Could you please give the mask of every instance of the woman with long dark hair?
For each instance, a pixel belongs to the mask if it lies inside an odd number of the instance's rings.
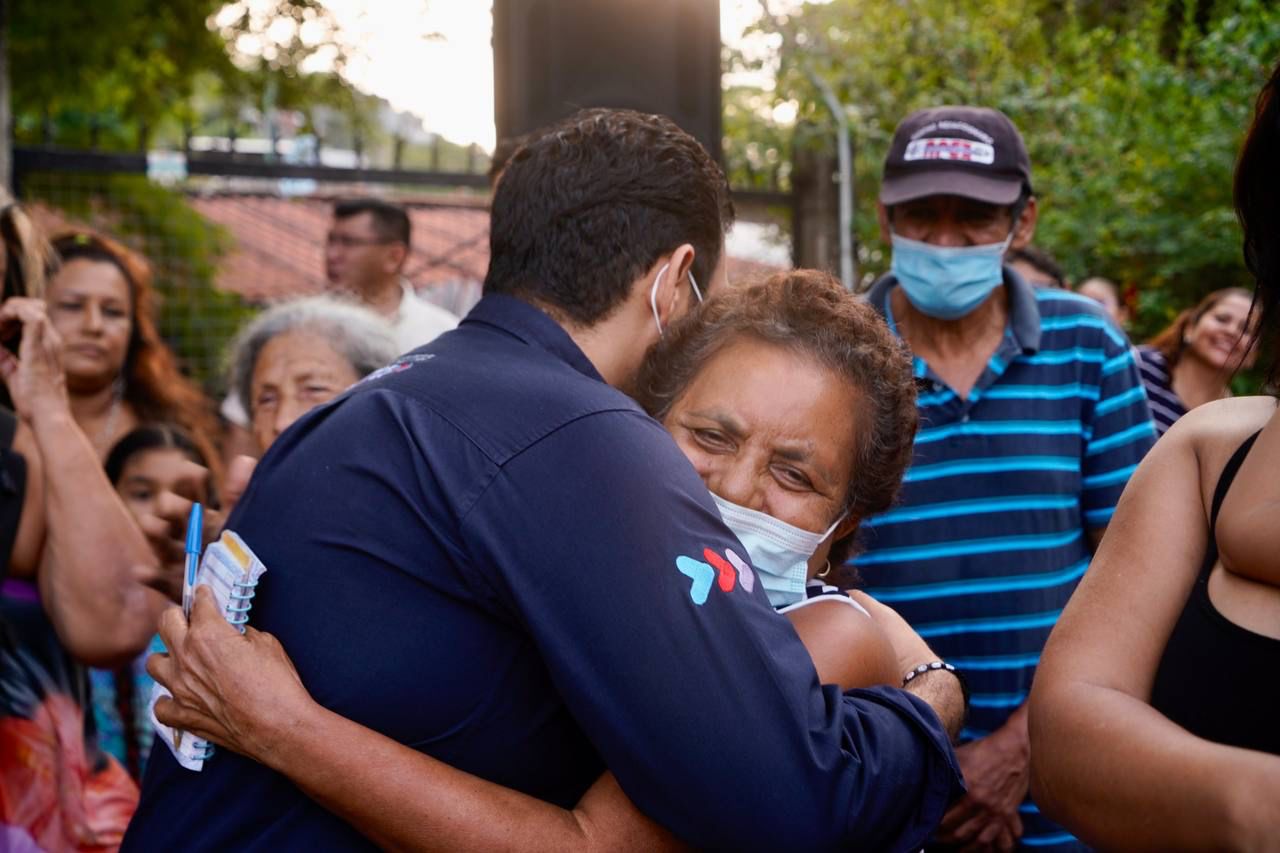
[[[1030,708],[1033,788],[1041,808],[1089,844],[1110,849],[1213,849],[1274,850],[1280,847],[1280,732],[1275,719],[1280,693],[1280,507],[1280,409],[1272,396],[1212,401],[1186,414],[1155,446],[1130,481],[1096,557],[1049,639],[1038,670]],[[1280,70],[1278,65],[1263,90],[1237,168],[1234,199],[1244,234],[1244,260],[1257,281],[1255,306],[1262,335],[1275,337],[1280,325]],[[1269,366],[1273,381],[1280,370],[1279,358]]]
[[[52,243],[61,266],[49,281],[46,297],[52,322],[64,341],[67,384],[75,419],[103,457],[119,438],[142,422],[172,422],[185,428],[210,462],[218,456],[213,451],[214,426],[211,406],[199,389],[179,371],[174,355],[157,333],[150,267],[143,258],[112,239],[83,230],[58,236]]]

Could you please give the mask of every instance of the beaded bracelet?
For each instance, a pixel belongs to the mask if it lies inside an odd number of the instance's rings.
[[[957,672],[956,667],[941,660],[937,660],[930,663],[922,664],[905,674],[903,681],[904,687],[912,681],[916,677],[930,671],[945,670],[954,674]]]
[[[959,682],[961,688],[966,718],[968,713],[970,702],[970,693],[967,681],[961,672],[954,666],[942,660],[939,660],[920,665],[905,674],[902,686],[905,687],[917,677],[931,671],[946,671],[954,675]]]

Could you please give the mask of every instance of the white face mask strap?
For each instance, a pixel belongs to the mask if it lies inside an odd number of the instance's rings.
[[[694,276],[691,269],[688,274],[693,291],[700,305],[704,302],[703,296]]]
[[[656,299],[659,287],[663,277],[670,265],[669,262],[661,267],[656,276],[651,291],[650,297],[651,307],[660,337],[664,336],[664,331],[659,316]]]
[[[826,541],[844,521],[848,516],[848,511],[842,512],[825,532],[822,536],[822,541]]]

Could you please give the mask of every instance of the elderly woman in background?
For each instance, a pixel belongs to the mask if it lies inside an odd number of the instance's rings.
[[[823,273],[799,271],[717,294],[700,310],[668,331],[637,383],[637,399],[667,428],[698,471],[750,560],[750,568],[716,566],[761,586],[772,605],[786,612],[810,653],[820,680],[844,689],[901,681],[908,667],[933,657],[927,646],[889,609],[860,594],[846,595],[821,582],[832,560],[843,562],[862,519],[891,505],[909,461],[917,420],[911,360],[874,311]],[[381,845],[426,851],[512,846],[528,849],[665,849],[679,844],[635,809],[609,774],[600,778],[573,810],[566,810],[465,773],[324,709],[312,699],[277,641],[251,629],[244,639],[219,621],[202,593],[189,633],[180,615],[168,621],[166,639],[175,657],[153,657],[149,668],[182,702],[158,705],[159,715],[277,769],[319,802]]]
[[[1210,293],[1195,307],[1182,312],[1175,321],[1145,344],[1137,348],[1138,363],[1157,431],[1162,435],[1187,412],[1203,404],[1232,396],[1229,384],[1234,373],[1242,367],[1251,366],[1256,356],[1254,350],[1257,328],[1251,322],[1252,293],[1240,288],[1226,288]]]
[[[1090,845],[1117,850],[1280,850],[1280,728],[1275,724],[1280,692],[1280,482],[1280,410],[1274,397],[1261,396],[1208,402],[1187,414],[1154,446],[1128,484],[1111,525],[1085,577],[1057,623],[1044,651],[1030,701],[1032,783],[1040,807]],[[1280,326],[1280,69],[1278,65],[1263,92],[1237,167],[1234,199],[1244,234],[1244,260],[1256,279],[1261,331],[1274,339]],[[1245,333],[1244,294],[1236,294],[1231,323],[1214,321],[1218,363],[1225,367],[1241,353],[1236,343]],[[1280,359],[1270,365],[1271,379],[1280,378]]]
[[[390,324],[368,309],[336,298],[322,296],[287,302],[264,311],[239,333],[231,348],[230,383],[250,418],[250,428],[259,453],[264,453],[282,432],[308,410],[332,399],[360,379],[392,361],[399,352]]]

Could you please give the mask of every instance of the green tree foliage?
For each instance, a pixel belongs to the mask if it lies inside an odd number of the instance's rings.
[[[144,147],[155,128],[171,110],[172,106],[189,98],[195,74],[203,70],[225,75],[232,70],[224,43],[206,24],[210,15],[220,4],[215,0],[101,0],[81,3],[73,0],[19,0],[11,5],[9,45],[15,137],[20,141],[39,141],[55,134],[68,143],[83,144],[91,140],[112,147]]]
[[[198,132],[206,125],[220,133],[234,127],[245,109],[275,108],[309,110],[322,104],[344,113],[356,125],[370,121],[369,104],[339,74],[350,56],[332,14],[320,0],[271,0],[264,2],[205,0],[19,0],[11,5],[9,47],[15,139],[21,143],[53,141],[63,145],[145,149],[160,132],[177,141],[183,131]],[[324,68],[331,73],[303,73]]]
[[[1256,94],[1280,53],[1280,11],[1264,0],[1163,0],[1142,4],[1032,0],[835,0],[827,5],[806,6],[792,16],[767,20],[761,28],[782,34],[783,50],[773,102],[796,100],[799,120],[831,129],[831,119],[806,75],[811,71],[829,81],[849,108],[856,148],[857,226],[861,267],[869,277],[885,270],[889,257],[876,225],[875,205],[883,159],[894,127],[911,109],[942,104],[968,103],[1001,108],[1020,126],[1030,150],[1042,219],[1036,242],[1058,257],[1073,278],[1102,274],[1139,288],[1141,308],[1135,338],[1151,332],[1208,289],[1249,282],[1240,259],[1239,235],[1231,205],[1231,172]],[[764,128],[725,126],[732,134],[771,141],[778,129],[767,126],[766,109],[749,113]]]
[[[372,123],[378,100],[355,90],[338,74],[349,56],[332,15],[320,0],[91,0],[18,0],[10,5],[9,47],[15,139],[19,144],[51,141],[66,146],[138,151],[159,143],[175,144],[187,133],[242,134],[250,129],[244,116],[270,108],[304,111],[310,122],[321,107],[338,116],[344,143]],[[37,174],[23,177],[24,201],[40,201],[62,210],[71,219],[92,224],[126,240],[152,261],[160,306],[160,328],[194,378],[210,385],[218,385],[222,345],[251,311],[239,298],[213,287],[218,265],[231,247],[230,234],[203,219],[178,192],[126,175]],[[305,74],[317,67],[331,70]]]

